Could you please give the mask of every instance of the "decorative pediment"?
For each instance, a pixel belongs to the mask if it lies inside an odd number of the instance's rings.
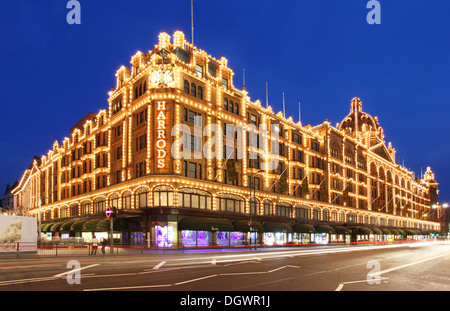
[[[381,143],[371,148],[371,149],[369,150],[378,155],[384,159],[390,162],[390,163],[394,163],[394,162],[389,153],[384,143]]]

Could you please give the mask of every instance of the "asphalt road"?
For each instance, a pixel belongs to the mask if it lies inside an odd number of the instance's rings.
[[[230,295],[237,293],[257,293],[260,297],[258,302],[267,304],[271,292],[319,291],[450,291],[450,244],[434,242],[394,245],[372,246],[349,246],[261,249],[257,251],[206,251],[153,253],[149,255],[117,256],[102,255],[74,258],[0,258],[0,291],[88,291],[92,292],[109,291],[161,291],[161,297],[165,297],[162,292],[178,292],[173,303],[208,303],[196,300],[200,293],[212,292]],[[225,298],[220,299],[216,298],[216,303],[225,304]],[[234,303],[231,298],[227,298],[230,304]]]

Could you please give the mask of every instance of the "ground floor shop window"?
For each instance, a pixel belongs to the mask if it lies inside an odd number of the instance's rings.
[[[269,245],[281,245],[286,244],[288,240],[288,236],[287,233],[279,232],[266,232],[263,237],[264,241],[263,239],[264,244]]]
[[[319,244],[328,244],[328,233],[314,233],[316,234],[311,234],[311,239],[314,243]]]
[[[173,226],[157,226],[159,225],[155,226],[155,245],[159,247],[170,247],[173,245],[174,241],[174,233]]]

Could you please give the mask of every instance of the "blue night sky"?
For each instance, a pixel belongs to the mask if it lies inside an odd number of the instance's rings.
[[[440,202],[450,202],[450,167],[448,163],[450,148],[448,113],[450,109],[450,32],[450,1],[396,0],[381,0],[381,25],[369,25],[366,20],[368,0],[310,0],[284,1],[255,0],[225,1],[195,0],[195,45],[218,59],[223,54],[235,73],[234,86],[242,87],[242,72],[245,67],[246,85],[250,98],[265,103],[265,84],[269,83],[269,101],[275,112],[282,110],[282,93],[285,92],[287,115],[298,121],[298,102],[302,101],[302,123],[316,125],[328,119],[334,126],[349,113],[351,99],[356,96],[362,100],[364,111],[378,118],[384,130],[386,143],[391,142],[397,151],[397,160],[418,175],[430,165],[440,185]],[[46,155],[55,140],[62,141],[73,125],[89,112],[97,113],[107,107],[108,92],[115,83],[115,72],[122,65],[129,66],[131,57],[138,51],[149,52],[158,41],[158,34],[165,30],[171,35],[180,28],[190,41],[190,0],[167,1],[121,0],[99,1],[81,0],[81,25],[69,25],[66,21],[68,0],[15,0],[3,2],[0,14],[0,41],[2,112],[0,127],[0,196],[8,183],[19,180],[35,155]]]

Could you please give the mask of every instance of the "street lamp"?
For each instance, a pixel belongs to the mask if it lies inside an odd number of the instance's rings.
[[[261,173],[265,172],[263,171],[265,170],[260,170],[251,174],[250,175],[250,208],[251,218],[250,220],[251,224],[250,228],[253,234],[253,232],[255,232],[255,246],[257,242],[256,223],[257,208],[256,205],[256,188],[253,181],[253,175]],[[252,203],[252,199],[253,199],[254,207],[253,216],[251,207]],[[250,240],[250,250],[252,249],[251,244],[251,237]],[[251,191],[253,188],[253,196],[252,198]],[[255,251],[256,250],[256,246],[255,247]]]
[[[447,236],[447,230],[445,214],[446,207],[447,209],[449,205],[446,203],[442,204],[438,202],[431,206],[432,208],[437,209],[437,219],[439,222],[441,226],[441,230],[445,239]],[[440,213],[438,212],[443,211]]]

